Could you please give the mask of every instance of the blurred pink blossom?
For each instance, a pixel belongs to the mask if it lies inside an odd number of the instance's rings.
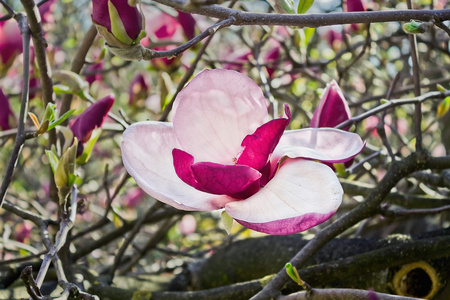
[[[19,54],[23,52],[22,39],[18,25],[18,23],[14,20],[9,20],[0,22],[0,70],[5,67],[11,64],[13,59]]]
[[[3,92],[1,88],[0,89],[0,130],[6,130],[11,129],[12,125],[12,120],[16,117],[11,109],[9,102],[9,100],[5,94]]]
[[[144,38],[141,42],[143,46],[150,47],[156,50],[164,51],[173,49],[177,47],[177,44],[185,42],[188,39],[192,39],[195,35],[195,30],[196,22],[192,15],[187,13],[179,12],[177,16],[175,17],[159,10],[155,11],[147,6],[143,6],[143,8],[146,13],[146,30],[148,37]],[[152,60],[153,65],[158,68],[165,68],[171,66],[180,59],[176,57],[177,58],[161,58]],[[152,43],[167,43],[167,45],[155,47],[155,48],[152,47]]]
[[[189,214],[183,216],[178,225],[179,227],[180,232],[184,235],[186,235],[194,233],[197,227],[197,223],[195,217]]]
[[[130,83],[129,90],[129,104],[132,105],[137,103],[137,101],[147,99],[149,92],[150,87],[145,77],[142,73],[140,73],[135,76]]]

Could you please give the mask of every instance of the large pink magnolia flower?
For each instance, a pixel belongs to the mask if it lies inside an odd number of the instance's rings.
[[[224,208],[229,215],[242,225],[257,231],[273,234],[289,234],[302,231],[326,221],[336,212],[342,200],[343,191],[333,169],[317,161],[332,162],[344,162],[352,158],[362,150],[364,144],[358,135],[334,129],[311,128],[299,130],[284,131],[290,120],[290,111],[286,105],[284,117],[269,121],[266,102],[259,86],[246,76],[234,71],[217,69],[204,71],[195,77],[177,97],[174,104],[173,123],[150,121],[133,124],[123,133],[122,154],[125,167],[141,188],[153,197],[178,209],[208,211]]]

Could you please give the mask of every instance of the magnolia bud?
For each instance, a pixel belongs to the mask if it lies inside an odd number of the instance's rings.
[[[316,128],[323,127],[334,127],[345,121],[349,120],[351,116],[350,110],[346,100],[337,82],[333,80],[332,82],[328,84],[323,94],[318,107],[314,113],[311,122],[310,127]]]
[[[412,21],[404,24],[403,27],[403,28],[406,33],[413,34],[424,33],[428,31],[431,27],[432,26],[430,23],[426,22],[420,22],[413,20]]]
[[[125,48],[128,46],[137,44],[145,35],[144,29],[144,20],[137,6],[130,6],[126,0],[93,0],[93,10],[92,19],[99,32],[105,39],[107,44],[114,47]]]

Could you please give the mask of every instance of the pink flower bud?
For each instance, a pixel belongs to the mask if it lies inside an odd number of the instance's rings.
[[[14,114],[11,109],[9,102],[9,100],[3,92],[1,88],[0,89],[0,130],[7,130],[11,128],[11,124],[10,122],[13,117],[14,119]]]
[[[323,94],[318,107],[314,113],[309,127],[315,128],[326,127],[334,127],[345,121],[350,119],[351,115],[349,107],[345,98],[341,90],[336,81],[333,80],[332,82],[328,84]]]
[[[69,127],[79,142],[78,150],[77,154],[80,155],[83,149],[83,144],[87,142],[89,139],[93,130],[102,126],[103,123],[107,117],[107,115],[111,108],[114,102],[114,97],[110,95],[96,102],[89,107],[82,113],[70,122]]]
[[[135,44],[137,40],[140,40],[143,27],[143,19],[141,13],[137,7],[130,6],[126,0],[93,0],[93,11],[92,18],[95,23],[103,27],[117,39],[121,42],[128,45]],[[101,33],[105,38],[105,36]]]

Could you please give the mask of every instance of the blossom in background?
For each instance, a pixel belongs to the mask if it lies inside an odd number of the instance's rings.
[[[326,38],[331,48],[336,51],[339,47],[340,45],[343,41],[343,36],[341,31],[337,31],[333,29],[329,29],[326,34]]]
[[[129,189],[124,197],[124,203],[123,201],[124,206],[130,208],[134,208],[138,206],[141,203],[145,196],[145,194],[142,189],[135,187],[136,188]]]
[[[345,2],[345,6],[346,10],[344,11],[350,12],[365,11],[365,5],[362,0],[346,0]]]
[[[0,89],[0,130],[6,130],[11,129],[11,122],[14,118],[14,114],[11,109],[9,102],[9,100],[5,94],[3,92],[1,88]]]
[[[142,40],[142,46],[149,47],[161,51],[171,50],[177,47],[177,45],[186,41],[186,39],[192,39],[195,35],[195,30],[196,22],[192,15],[188,13],[178,12],[176,17],[163,12],[159,10],[154,10],[147,6],[142,6],[146,15],[146,32],[148,33],[148,37]],[[173,65],[179,60],[179,56],[174,58],[160,58],[152,60],[152,63],[155,67],[164,69]],[[152,43],[168,43],[167,45],[152,47]]]
[[[332,163],[348,161],[358,154],[365,145],[357,134],[329,128],[311,128],[284,132],[290,121],[290,110],[286,104],[284,117],[269,121],[266,102],[259,86],[246,76],[234,71],[217,69],[204,71],[195,77],[175,99],[173,113],[173,123],[150,121],[133,124],[124,133],[121,148],[125,167],[141,188],[153,197],[178,209],[208,211],[224,208],[228,215],[244,226],[257,231],[273,234],[289,234],[302,231],[326,221],[336,212],[342,200],[343,189],[331,168],[317,161]]]
[[[363,0],[347,0],[345,1],[344,10],[347,12],[353,12],[364,11],[366,10],[365,5],[363,2]],[[351,24],[351,29],[355,31],[358,30],[358,24]]]
[[[270,39],[268,43],[269,49],[262,52],[260,56],[260,61],[261,65],[264,65],[267,72],[268,77],[272,79],[275,77],[275,71],[278,69],[282,69],[286,71],[292,68],[291,63],[287,61],[285,62],[281,61],[282,57],[282,48],[279,42],[274,39]],[[223,64],[223,68],[230,70],[234,70],[242,72],[246,69],[246,65],[251,62],[254,62],[253,54],[250,50],[246,52],[235,55],[234,56],[233,52],[225,59],[226,63]],[[278,66],[283,62],[283,67]]]
[[[87,142],[90,139],[92,131],[97,128],[101,127],[103,123],[106,119],[109,112],[114,102],[114,97],[110,95],[99,100],[86,109],[86,110],[70,122],[69,127],[75,136],[78,140],[78,148],[77,155],[81,154],[83,150],[83,144]]]
[[[317,109],[315,111],[311,120],[310,127],[314,128],[325,127],[334,127],[351,118],[351,114],[350,109],[346,100],[339,86],[335,80],[327,85],[323,93]]]
[[[56,6],[57,0],[50,0],[43,4],[44,5],[39,6],[39,11],[42,19],[42,23],[54,23],[54,21],[53,12]]]
[[[96,25],[99,32],[105,39],[109,45],[117,47],[137,44],[139,40],[145,36],[143,29],[143,18],[138,8],[134,6],[130,6],[126,0],[93,0],[92,3],[93,4],[92,17],[94,24]]]
[[[87,75],[85,77],[86,80],[91,86],[94,81],[101,81],[102,77],[102,76],[101,72],[97,72],[103,69],[103,63],[104,62],[100,61],[97,63],[91,64],[86,67],[85,72]],[[91,74],[88,73],[93,73]]]
[[[129,103],[130,105],[134,104],[138,101],[147,99],[147,98],[149,94],[149,88],[150,88],[143,74],[137,74],[132,80],[130,83],[129,90]]]
[[[15,20],[9,20],[0,22],[0,74],[6,72],[9,67],[12,63],[15,57],[23,51],[22,40],[18,24]]]

